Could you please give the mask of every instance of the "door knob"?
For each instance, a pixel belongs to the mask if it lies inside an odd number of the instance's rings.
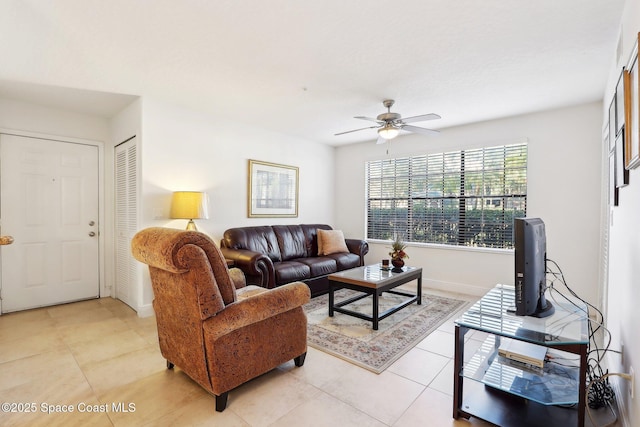
[[[13,243],[14,242],[14,238],[11,236],[0,236],[0,245],[8,245]]]
[[[90,233],[89,231],[89,236],[93,237],[97,234],[95,232],[91,231]]]
[[[94,226],[95,224],[95,223],[93,220],[88,223],[90,227],[91,226]]]

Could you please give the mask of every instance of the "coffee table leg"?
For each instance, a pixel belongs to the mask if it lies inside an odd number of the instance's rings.
[[[373,292],[373,311],[372,315],[373,321],[373,330],[378,330],[379,312],[379,295],[377,290]]]
[[[329,285],[329,299],[328,303],[329,307],[329,311],[328,313],[329,317],[333,317],[334,313],[334,309],[333,311],[334,305],[334,287],[331,285]]]
[[[420,305],[421,305],[422,299],[422,278],[420,275],[417,280],[417,304]]]

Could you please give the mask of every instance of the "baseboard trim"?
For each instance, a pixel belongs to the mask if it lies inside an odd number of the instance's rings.
[[[622,381],[627,381],[619,376],[611,376],[609,378],[611,386],[615,395],[615,404],[617,407],[616,411],[619,423],[621,423],[622,427],[632,427],[628,417],[629,409],[627,406],[628,400],[621,397],[625,396],[621,387]],[[620,364],[620,356],[611,352],[607,352],[606,356],[603,361],[607,372],[624,372],[623,368]]]
[[[155,313],[151,304],[147,304],[142,306],[137,307],[136,311],[138,316],[138,317],[142,318],[149,317],[153,316]]]
[[[448,292],[481,297],[485,295],[495,284],[490,287],[485,287],[474,285],[458,283],[441,281],[434,280],[426,278],[423,278],[423,288],[429,288]]]
[[[617,410],[618,420],[621,421],[623,427],[631,427],[630,422],[627,417],[627,411],[625,399],[619,399],[622,394],[620,387],[620,381],[626,381],[618,377],[611,377],[610,385],[611,384],[616,397],[615,398],[615,402],[617,406]]]

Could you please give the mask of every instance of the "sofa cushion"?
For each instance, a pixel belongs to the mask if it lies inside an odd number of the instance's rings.
[[[305,257],[306,255],[306,251],[305,236],[300,225],[274,225],[272,227],[276,236],[282,260],[285,261]]]
[[[332,230],[331,226],[324,224],[300,224],[301,227],[305,236],[306,250],[306,257],[314,257],[318,256],[318,243],[317,230],[321,229],[324,230]]]
[[[311,278],[310,267],[302,263],[293,261],[282,261],[274,265],[276,284],[279,285]]]
[[[228,229],[224,233],[223,239],[221,246],[233,249],[244,249],[265,254],[274,262],[282,261],[281,255],[277,238],[272,226],[257,226],[255,227],[245,227]]]
[[[326,230],[318,229],[317,233],[318,237],[318,255],[320,256],[338,253],[349,252],[345,240],[343,232],[340,230]]]
[[[338,271],[337,260],[327,257],[310,257],[306,258],[297,259],[296,262],[299,262],[309,266],[311,275],[313,277],[334,273]]]
[[[360,258],[358,255],[351,253],[337,253],[335,254],[327,255],[327,258],[332,258],[337,264],[337,268],[339,272],[346,269],[355,268],[360,266]]]

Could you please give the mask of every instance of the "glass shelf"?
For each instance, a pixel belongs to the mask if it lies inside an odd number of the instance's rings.
[[[575,355],[557,350],[549,351],[548,357],[561,361],[557,363],[548,361],[544,363],[544,367],[540,368],[506,359],[498,354],[497,345],[500,339],[494,335],[490,335],[465,365],[460,375],[499,390],[537,402],[543,405],[574,405],[578,403],[579,377],[579,365]]]
[[[475,304],[456,321],[458,325],[490,333],[543,345],[584,344],[588,343],[588,335],[586,318],[588,313],[586,305],[579,301],[552,301],[556,309],[555,313],[551,316],[546,318],[537,318],[529,316],[517,316],[509,311],[515,307],[515,288],[511,285],[497,285]]]
[[[584,302],[573,300],[565,300],[560,296],[547,293],[547,300],[555,306],[555,314],[545,318],[514,315],[515,289],[513,285],[497,285],[455,321],[454,394],[453,398],[454,418],[468,418],[472,416],[503,427],[551,427],[584,426],[586,402],[586,359],[588,348],[588,310]],[[466,353],[465,349],[470,331],[479,331],[486,335],[478,351]],[[520,361],[532,356],[531,363],[540,363],[540,367],[534,366],[505,358],[509,351]],[[546,352],[535,349],[530,353],[522,343],[527,342],[546,348]]]

